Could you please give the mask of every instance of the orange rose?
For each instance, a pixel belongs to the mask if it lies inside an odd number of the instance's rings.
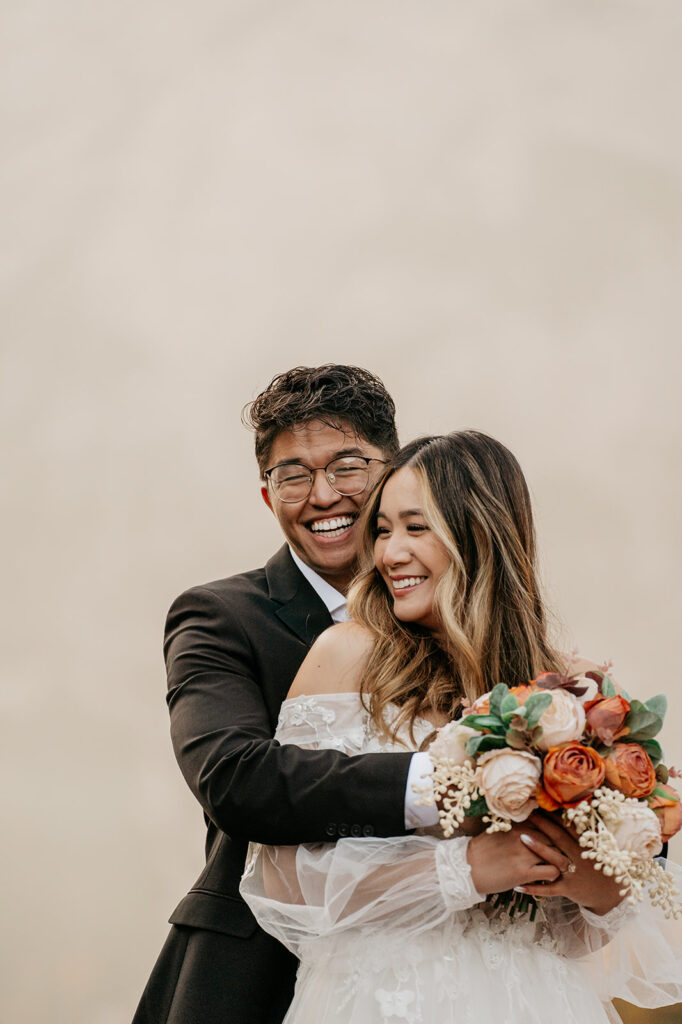
[[[660,824],[662,841],[667,843],[682,827],[682,802],[679,795],[673,788],[659,782],[647,801],[649,806],[657,816]]]
[[[630,703],[622,697],[618,695],[606,698],[599,697],[585,704],[586,719],[588,728],[599,737],[602,743],[608,746],[613,745],[614,741],[629,732],[629,728],[623,725],[630,710]]]
[[[573,741],[566,744],[550,748],[544,760],[542,785],[547,796],[558,805],[569,806],[579,803],[597,789],[604,780],[606,771],[604,761],[596,751],[577,742]],[[544,807],[542,800],[538,796],[538,802]]]
[[[647,753],[638,743],[621,743],[615,745],[605,759],[606,775],[607,780],[612,787],[621,791],[628,797],[640,798],[649,795],[656,785],[655,769]]]

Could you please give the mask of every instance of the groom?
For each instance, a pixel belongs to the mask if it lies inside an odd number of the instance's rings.
[[[238,891],[249,840],[280,845],[334,841],[343,836],[390,836],[438,820],[435,809],[415,806],[411,783],[430,765],[427,754],[387,753],[350,757],[333,750],[307,751],[273,741],[280,706],[308,649],[323,630],[346,617],[345,595],[354,572],[360,540],[358,516],[383,465],[398,450],[394,403],[379,379],[358,367],[330,364],[315,368],[299,367],[276,377],[248,408],[247,420],[254,429],[263,500],[277,518],[286,542],[265,567],[188,590],[173,603],[168,616],[165,639],[171,733],[176,756],[188,785],[203,808],[207,828],[205,869],[170,917],[172,927],[140,1002],[132,1024],[280,1024],[291,999],[297,962],[287,950],[260,929]]]

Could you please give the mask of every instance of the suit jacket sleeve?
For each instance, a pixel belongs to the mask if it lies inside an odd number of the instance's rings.
[[[172,605],[167,621],[165,642],[171,734],[176,757],[188,785],[215,826],[233,837],[275,845],[284,845],[335,840],[340,835],[404,835],[404,797],[411,753],[369,754],[351,757],[334,750],[311,751],[273,741],[274,728],[258,674],[256,651],[240,619],[238,603],[226,601],[210,589],[198,587],[184,593]],[[284,679],[283,694],[290,683]]]

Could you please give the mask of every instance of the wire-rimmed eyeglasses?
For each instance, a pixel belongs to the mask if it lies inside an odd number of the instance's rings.
[[[367,457],[354,455],[337,457],[323,467],[311,468],[299,463],[285,463],[277,465],[265,471],[264,476],[279,499],[286,503],[294,503],[306,500],[312,489],[315,472],[322,471],[332,489],[341,495],[350,496],[362,493],[366,488],[370,479],[369,463],[374,462],[385,464],[383,460]]]

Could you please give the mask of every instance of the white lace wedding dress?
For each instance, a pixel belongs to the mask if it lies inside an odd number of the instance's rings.
[[[608,1002],[616,995],[648,1007],[682,1001],[682,922],[668,922],[646,902],[633,910],[624,904],[600,919],[563,899],[545,899],[535,923],[494,910],[473,887],[466,857],[467,838],[441,840],[431,835],[413,835],[393,838],[348,837],[335,843],[272,848],[253,844],[240,890],[263,928],[285,944],[301,961],[293,1001],[284,1024],[548,1024],[593,1024],[620,1019]],[[379,740],[357,695],[348,693],[290,699],[282,706],[276,739],[308,748],[330,747],[350,754],[406,748]],[[414,730],[417,744],[433,729],[429,722],[420,721]]]

